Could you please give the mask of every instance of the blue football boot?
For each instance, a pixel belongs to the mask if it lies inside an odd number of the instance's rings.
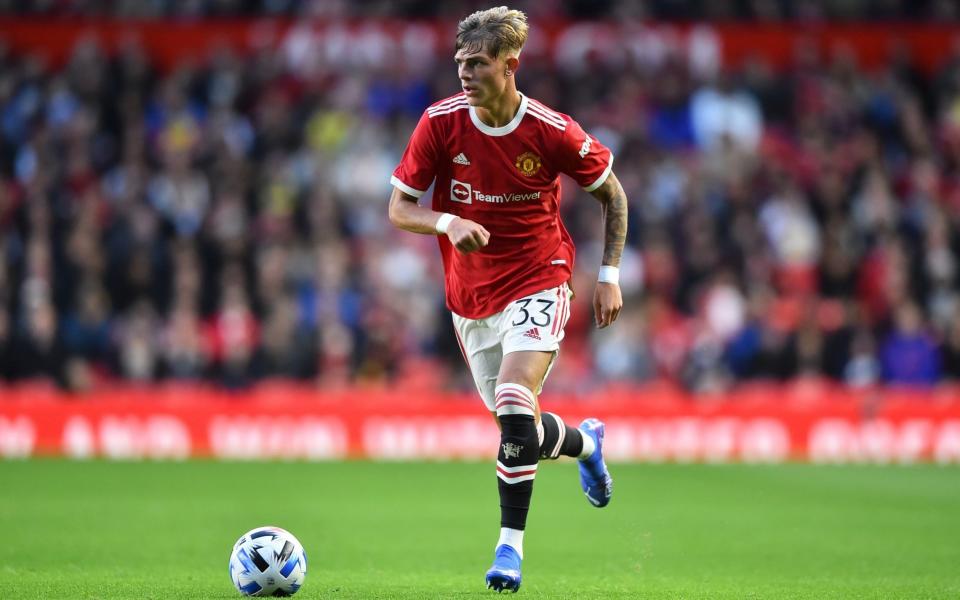
[[[492,589],[500,593],[505,591],[510,592],[517,592],[521,584],[521,558],[515,549],[511,546],[503,544],[496,548],[494,561],[492,567],[486,572],[486,583],[488,589]]]
[[[592,418],[584,420],[578,428],[595,441],[595,451],[587,458],[579,461],[579,466],[581,486],[587,498],[591,504],[598,508],[606,506],[610,501],[613,491],[613,481],[603,459],[602,448],[605,428],[603,422],[597,419]]]

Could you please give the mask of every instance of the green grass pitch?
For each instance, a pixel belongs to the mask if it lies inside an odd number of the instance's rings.
[[[382,598],[491,598],[483,582],[499,527],[494,469],[490,464],[278,463],[120,463],[41,460],[0,463],[0,598],[134,599],[239,598],[228,577],[227,560],[234,540],[253,527],[271,523],[292,530],[304,544],[310,561],[306,581],[297,598],[363,599]],[[609,508],[593,509],[580,494],[574,463],[544,464],[538,474],[527,534],[522,598],[812,598],[960,598],[960,471],[956,467],[615,465],[616,493]]]

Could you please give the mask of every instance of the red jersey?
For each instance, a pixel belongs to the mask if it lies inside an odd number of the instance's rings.
[[[477,319],[499,312],[515,299],[559,285],[571,278],[575,255],[574,243],[560,219],[559,204],[561,193],[560,172],[568,175],[589,193],[604,183],[612,168],[612,152],[586,133],[572,118],[523,95],[517,115],[506,125],[496,128],[483,124],[462,93],[436,103],[426,109],[417,126],[390,182],[405,193],[420,198],[435,180],[432,208],[478,222],[491,233],[488,245],[467,255],[458,252],[445,235],[438,236],[444,266],[447,307],[460,316]]]

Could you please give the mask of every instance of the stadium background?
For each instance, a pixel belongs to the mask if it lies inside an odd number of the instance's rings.
[[[389,176],[423,107],[457,90],[450,33],[458,17],[481,5],[473,2],[200,1],[94,2],[0,2],[0,455],[64,454],[77,457],[485,457],[495,434],[476,400],[445,310],[435,241],[393,230],[385,218]],[[960,235],[960,35],[956,3],[854,0],[827,2],[649,0],[629,2],[520,2],[535,25],[519,77],[520,89],[577,119],[616,153],[616,170],[630,199],[630,227],[622,277],[626,308],[613,329],[594,330],[589,305],[603,231],[596,203],[567,182],[563,215],[578,244],[575,305],[560,360],[542,402],[573,417],[591,412],[610,420],[611,455],[620,460],[960,461]]]
[[[272,523],[297,534],[311,559],[301,598],[489,598],[482,581],[496,532],[497,501],[491,457],[498,436],[469,382],[444,309],[435,240],[391,230],[386,219],[387,180],[424,105],[456,91],[452,28],[477,2],[290,0],[0,0],[0,532],[0,599],[237,599],[225,567],[230,547],[245,530]],[[960,198],[960,13],[952,0],[542,0],[515,3],[530,14],[534,31],[517,78],[521,89],[576,118],[613,149],[632,212],[623,272],[625,311],[612,329],[594,330],[588,306],[599,260],[600,210],[568,181],[562,209],[580,250],[575,284],[578,294],[564,347],[541,401],[571,422],[589,414],[604,417],[617,494],[602,512],[586,504],[570,460],[540,466],[525,545],[523,590],[528,598],[781,600],[958,598],[960,420],[958,282]]]

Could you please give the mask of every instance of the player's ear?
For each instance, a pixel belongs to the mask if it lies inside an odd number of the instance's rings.
[[[506,69],[505,74],[508,76],[514,75],[519,67],[519,59],[516,57],[508,57],[506,60]]]

